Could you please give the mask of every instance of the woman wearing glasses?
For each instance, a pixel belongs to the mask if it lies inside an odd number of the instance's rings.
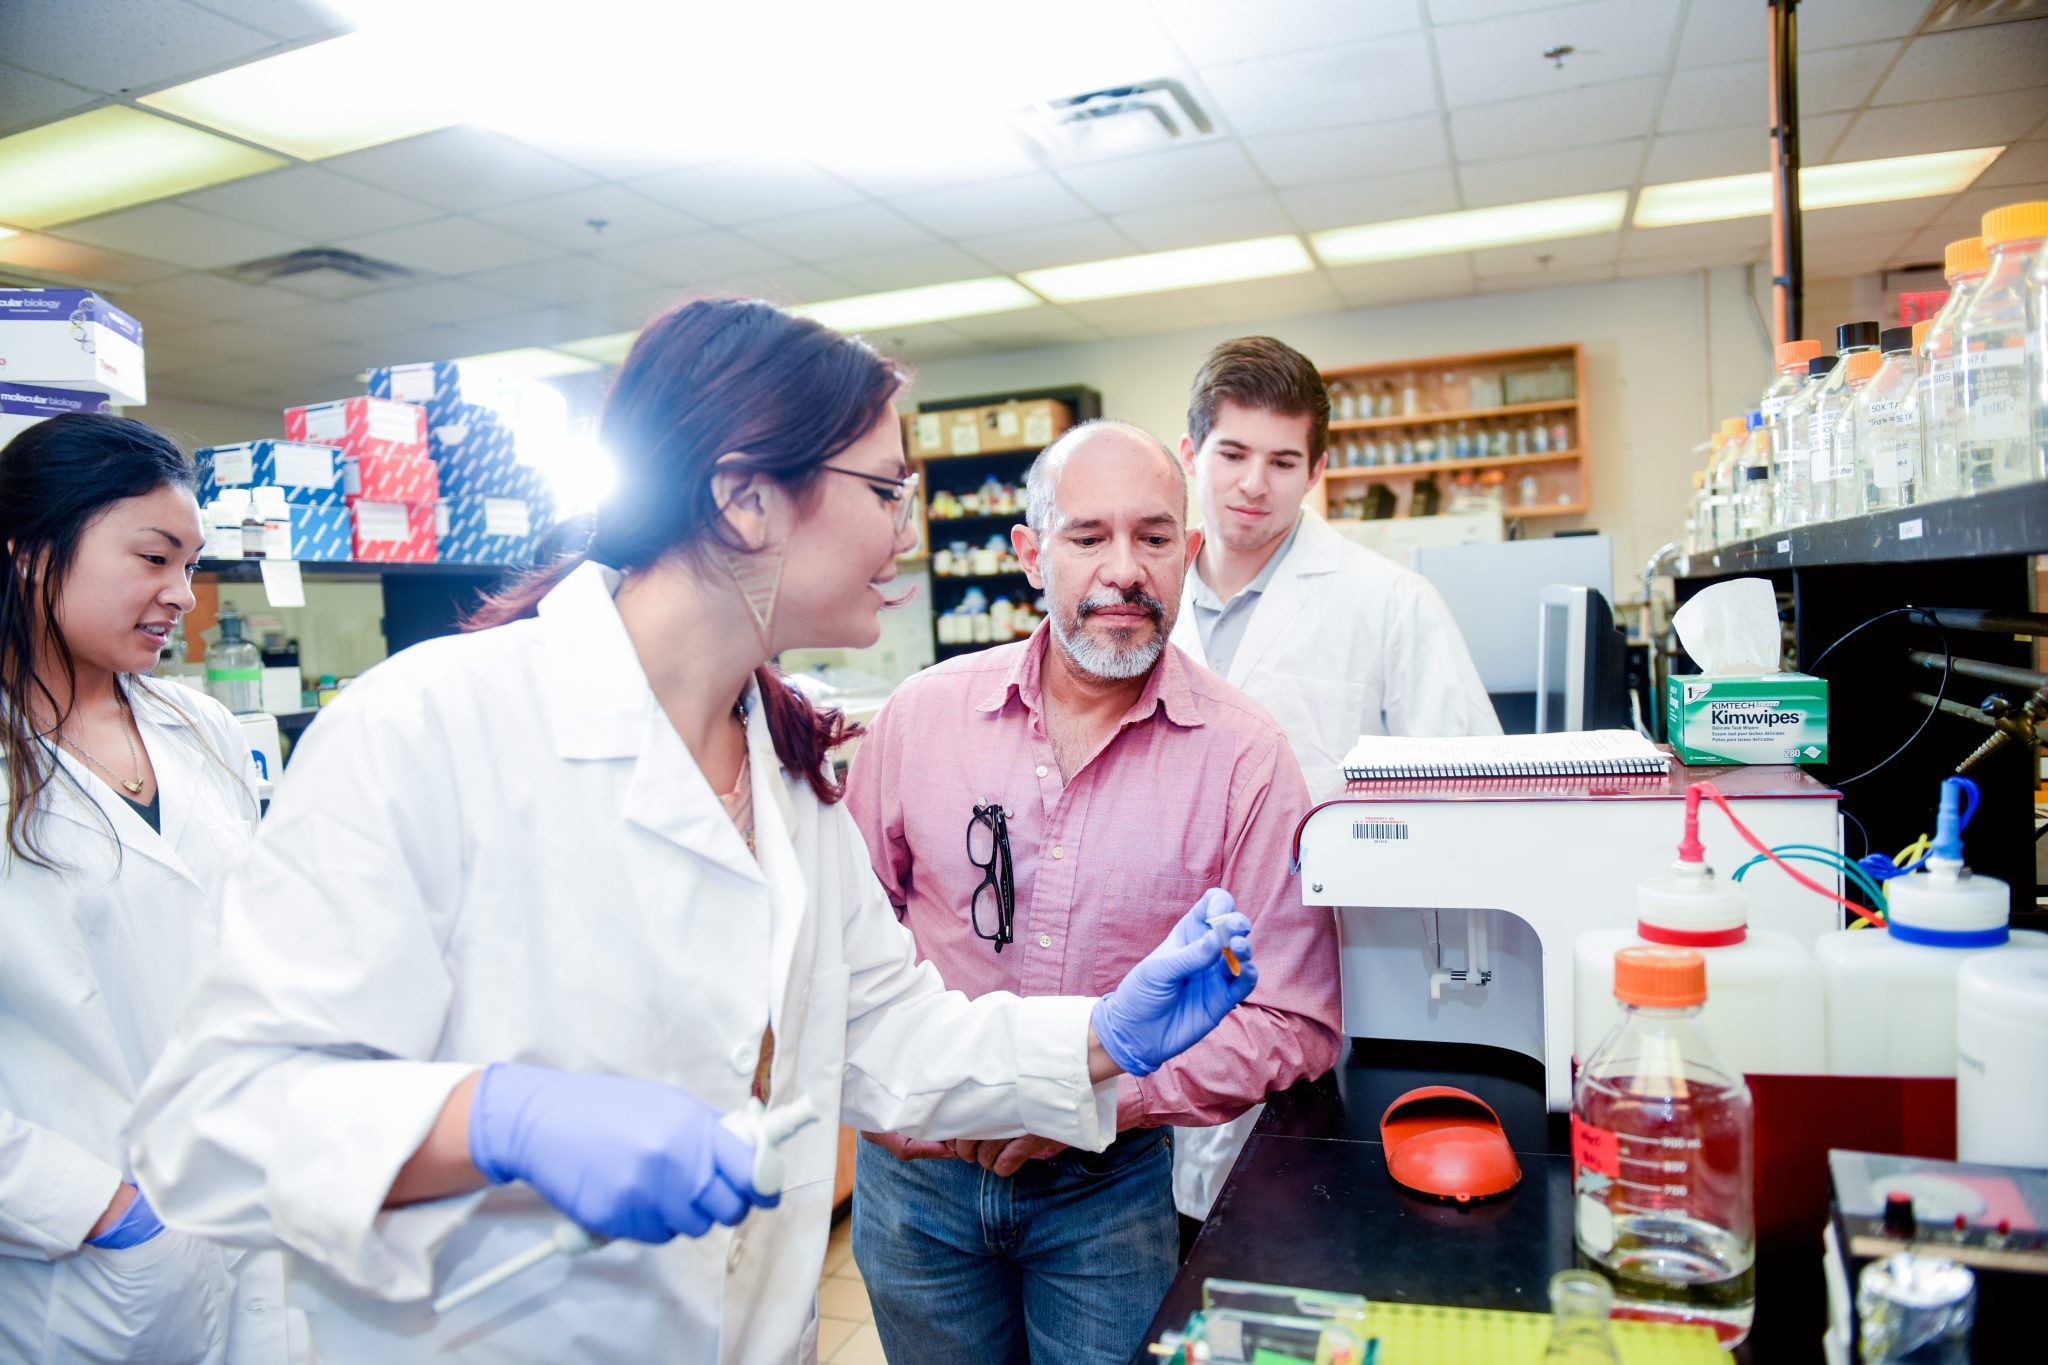
[[[1214,932],[1192,915],[1108,997],[965,1000],[920,964],[879,887],[824,755],[843,735],[836,715],[813,713],[767,662],[783,648],[872,644],[915,505],[893,406],[903,378],[866,346],[757,302],[693,301],[643,331],[608,396],[600,435],[620,468],[586,554],[488,608],[487,629],[410,649],[362,679],[308,732],[253,852],[224,897],[224,954],[143,1097],[137,1175],[168,1224],[221,1240],[293,1251],[293,1294],[317,1359],[784,1361],[811,1357],[839,1120],[933,1138],[1042,1134],[1098,1150],[1114,1137],[1114,1073],[1148,1071],[1203,1036],[1251,987],[1221,964],[1222,937],[1241,953],[1248,921],[1227,916]],[[803,1096],[826,1118],[785,1143],[780,1201],[754,1188],[752,1148],[718,1123],[754,1096],[774,1110]],[[427,1299],[551,1238],[565,1218],[616,1243],[548,1263],[437,1316]]]

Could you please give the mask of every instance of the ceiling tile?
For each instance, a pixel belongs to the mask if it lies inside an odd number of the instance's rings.
[[[345,300],[367,295],[389,287],[389,280],[380,278],[366,278],[337,269],[323,267],[280,276],[271,282],[276,289],[300,296],[298,301],[301,305],[308,299]]]
[[[1709,131],[1662,135],[1653,140],[1643,174],[1643,184],[1658,184],[1738,175],[1769,170],[1771,163],[1770,144],[1765,134],[1757,127],[1738,127]]]
[[[1259,173],[1234,141],[1218,140],[1192,146],[1160,150],[1146,155],[1065,168],[1059,174],[1064,183],[1105,214],[1123,213],[1174,204],[1193,204],[1266,189]]]
[[[23,231],[0,239],[0,264],[53,274],[96,287],[122,289],[170,278],[183,272],[179,266],[112,251],[40,233]]]
[[[220,357],[211,349],[203,345],[186,347],[179,339],[161,340],[148,335],[149,328],[144,324],[147,344],[147,375],[152,388],[158,387],[158,381],[167,376],[219,364]]]
[[[1435,32],[1435,49],[1447,104],[1453,108],[1505,100],[1520,100],[1554,94],[1565,90],[1663,73],[1678,12],[1674,6],[1634,0],[1595,0],[1585,3],[1440,27]],[[1544,51],[1560,44],[1577,48],[1560,63],[1544,59]]]
[[[442,279],[427,279],[370,295],[357,301],[361,308],[386,314],[385,331],[395,330],[408,322],[435,324],[468,323],[530,309],[531,299],[514,297],[476,282]],[[523,276],[531,267],[513,267],[509,274]]]
[[[1929,198],[1806,211],[1802,216],[1802,233],[1805,240],[1825,242],[1833,239],[1889,232],[1902,241],[1942,213],[1945,199]]]
[[[727,231],[708,231],[660,241],[606,249],[593,253],[598,259],[633,270],[664,284],[679,285],[697,283],[743,272],[778,268],[790,263],[781,255]]]
[[[1039,173],[974,186],[899,197],[893,207],[943,237],[962,238],[1011,231],[1090,218],[1094,212],[1050,174]]]
[[[1741,251],[1768,252],[1770,227],[1768,218],[1753,218],[1723,222],[1685,225],[1652,229],[1632,228],[1623,234],[1621,254],[1624,261],[1663,260]]]
[[[1298,312],[1319,311],[1342,305],[1331,281],[1320,270],[1304,274],[1207,286],[1183,291],[1195,305],[1211,307],[1227,319],[1250,317],[1277,318]]]
[[[1568,196],[1634,186],[1648,142],[1640,139],[1549,154],[1463,164],[1456,168],[1465,206],[1474,208]]]
[[[713,281],[704,287],[704,292],[765,299],[780,306],[819,302],[853,296],[862,291],[826,270],[804,265],[791,265],[769,271],[749,272]]]
[[[155,0],[143,5],[127,0],[9,0],[4,9],[7,60],[12,64],[111,95],[149,88],[242,62],[277,45],[271,36],[180,0]]]
[[[1115,226],[1145,251],[1158,251],[1271,236],[1294,231],[1294,224],[1277,197],[1269,192],[1182,207],[1157,209],[1118,216],[1112,220]]]
[[[1557,7],[1564,0],[1427,0],[1429,18],[1437,25],[1457,24],[1523,13],[1528,11]]]
[[[1310,231],[1445,212],[1458,209],[1457,188],[1449,167],[1401,175],[1353,181],[1286,191],[1280,197],[1294,221],[1301,229]]]
[[[967,239],[960,243],[962,249],[986,262],[995,272],[1009,272],[1122,257],[1140,253],[1140,248],[1103,218],[1091,218],[1084,221]]]
[[[213,322],[178,333],[175,343],[186,351],[203,353],[213,363],[224,361],[243,361],[287,350],[302,351],[329,344],[337,339],[273,326],[267,317],[233,322]],[[153,363],[155,349],[152,345],[148,350]]]
[[[339,245],[373,259],[387,261],[409,269],[440,274],[450,274],[522,264],[558,254],[555,248],[471,219],[453,216],[340,241]]]
[[[341,32],[351,26],[343,22],[334,5],[323,0],[195,0],[200,7],[280,39],[297,40]]]
[[[249,325],[282,333],[278,349],[293,349],[318,343],[352,341],[388,333],[400,326],[387,311],[351,301],[325,301],[317,303],[301,303],[299,307],[254,319]],[[287,339],[292,335],[303,339],[295,343]]]
[[[1904,37],[1914,31],[1929,8],[1930,0],[1802,0],[1797,9],[1798,47],[1803,59],[1823,49]],[[1748,12],[1734,11],[1724,2],[1695,0],[1689,11],[1679,53],[1680,66],[1707,66],[1743,60],[1765,60],[1768,23],[1760,5]]]
[[[1247,152],[1273,185],[1284,188],[1427,168],[1444,164],[1450,158],[1440,115],[1432,114],[1411,119],[1244,139]]]
[[[535,303],[566,303],[632,292],[644,292],[656,283],[651,277],[628,268],[580,254],[562,254],[529,264],[469,275],[466,281],[491,291]]]
[[[1920,36],[1911,42],[1904,57],[1878,90],[1876,101],[1885,104],[1921,102],[1964,95],[2040,88],[2048,72],[2048,20],[2037,19]]]
[[[1643,135],[1649,131],[1662,83],[1659,79],[1639,79],[1452,111],[1453,150],[1460,160],[1489,159],[1559,150]]]
[[[2048,113],[2048,85],[2023,94],[2003,93],[1909,105],[1894,105],[1863,110],[1835,150],[1833,160],[1860,160],[2010,143],[2026,136]]]
[[[328,170],[453,210],[467,212],[562,192],[595,183],[591,175],[501,134],[477,127],[456,127],[325,160],[321,165]]]
[[[831,262],[831,272],[863,292],[878,292],[978,277],[988,273],[988,266],[951,243],[934,243],[901,250],[837,259]]]
[[[1838,153],[1838,145],[1856,118],[1856,114],[1844,113],[1810,116],[1802,115],[1800,123],[1802,163],[1825,164],[1846,159]]]
[[[1356,43],[1333,45],[1287,56],[1204,67],[1201,73],[1220,113],[1236,133],[1246,136],[1384,121],[1428,113],[1437,107],[1427,44],[1420,33]]]
[[[160,307],[182,316],[203,321],[240,319],[302,307],[305,298],[280,290],[194,272],[121,293],[114,302],[126,310],[132,305],[139,316],[146,316],[151,308]]]
[[[1365,5],[1353,0],[1268,0],[1253,10],[1237,0],[1155,0],[1153,7],[1189,60],[1200,65],[1259,58],[1413,30],[1421,25],[1420,0],[1379,0]]]
[[[876,203],[863,203],[806,214],[748,224],[741,231],[746,237],[791,258],[806,260],[827,260],[846,255],[866,255],[932,243],[931,234],[890,209]]]
[[[1221,319],[1213,307],[1190,298],[1184,290],[1171,293],[1091,301],[1063,306],[1063,310],[1085,325],[1112,333],[1127,332],[1133,324],[1150,323],[1154,328],[1192,326],[1215,323]]]
[[[1032,173],[1043,167],[1020,138],[1002,133],[938,159],[911,158],[892,154],[881,160],[857,158],[854,154],[822,155],[817,162],[819,168],[859,190],[880,199],[960,187]]]
[[[703,222],[625,187],[613,184],[595,184],[571,191],[518,202],[475,214],[481,220],[576,252],[674,237],[703,228]]]
[[[174,202],[161,202],[64,225],[54,235],[117,251],[127,252],[196,269],[213,269],[291,251],[307,244],[304,238],[286,235],[193,210]]]
[[[857,203],[864,197],[859,191],[804,160],[748,157],[709,163],[633,181],[631,188],[704,221],[724,225],[787,216]]]
[[[1095,339],[1097,334],[1092,327],[1068,311],[1050,305],[1015,312],[951,320],[948,324],[953,330],[975,342],[1005,349],[1021,349],[1074,343]]]
[[[2048,140],[2034,140],[2009,146],[1977,180],[1974,187],[1987,188],[2048,180]]]
[[[1470,253],[1474,272],[1482,280],[1492,277],[1526,277],[1565,273],[1598,266],[1611,266],[1619,259],[1621,234],[1617,233],[1491,249]]]
[[[364,234],[440,216],[444,211],[420,201],[338,176],[318,167],[301,164],[184,196],[180,202],[224,217],[317,242]]]
[[[1929,221],[1929,227],[1949,229],[1948,241],[1979,234],[1982,216],[1993,209],[2012,204],[2037,200],[2048,200],[2048,183],[2038,182],[2034,184],[1975,188],[1953,197],[1939,208],[1936,216]]]
[[[976,348],[975,344],[943,324],[924,325],[876,330],[866,334],[867,339],[892,357],[914,361],[939,358],[949,355],[966,353]]]
[[[1616,278],[1618,267],[1614,264],[1570,270],[1539,271],[1513,275],[1483,276],[1479,280],[1477,292],[1485,294],[1536,291],[1576,287],[1607,282]]]
[[[1472,285],[1474,274],[1470,253],[1456,253],[1408,260],[1332,268],[1325,271],[1333,286],[1348,298],[1369,298],[1402,294],[1414,288],[1434,289]]]
[[[1799,79],[1799,107],[1803,116],[1852,110],[1863,106],[1905,45],[1896,40],[1809,52],[1801,56]],[[1755,107],[1760,111],[1768,107],[1760,101]]]
[[[1658,131],[1672,133],[1734,127],[1754,128],[1764,116],[1769,92],[1764,65],[1760,60],[1706,67],[1686,68],[1674,72],[1659,115]]]
[[[81,109],[101,98],[93,92],[7,65],[0,65],[0,134],[54,119],[60,115]]]

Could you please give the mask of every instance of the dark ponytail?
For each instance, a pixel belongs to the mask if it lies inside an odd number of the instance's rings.
[[[587,559],[627,572],[647,568],[672,553],[746,552],[730,538],[713,490],[714,466],[723,455],[741,452],[745,469],[768,476],[803,495],[824,463],[853,444],[889,412],[904,376],[866,344],[757,300],[699,299],[680,304],[651,323],[638,337],[606,397],[599,439],[617,464],[617,483],[597,513],[589,550],[536,571],[484,603],[466,624],[469,629],[487,628],[530,615],[547,592]],[[776,669],[766,664],[757,673],[767,722],[782,766],[806,779],[822,802],[835,803],[843,794],[826,761],[827,751],[858,733],[837,711],[817,711]]]
[[[191,461],[173,441],[141,422],[105,414],[71,413],[33,424],[0,449],[0,748],[4,748],[6,787],[5,849],[33,865],[54,870],[58,867],[38,840],[31,819],[48,785],[63,771],[34,725],[34,714],[41,709],[62,725],[68,710],[34,670],[38,649],[63,674],[67,699],[76,685],[75,665],[56,610],[85,530],[112,504],[148,494],[167,485],[190,489],[196,479]]]

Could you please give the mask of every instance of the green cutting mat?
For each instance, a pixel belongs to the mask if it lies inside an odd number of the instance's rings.
[[[1367,1326],[1380,1343],[1375,1365],[1540,1365],[1549,1341],[1552,1319],[1542,1314],[1398,1303],[1376,1300],[1367,1305]],[[1719,1347],[1713,1330],[1704,1326],[1679,1326],[1613,1319],[1610,1325],[1623,1365],[1722,1365],[1729,1358]]]

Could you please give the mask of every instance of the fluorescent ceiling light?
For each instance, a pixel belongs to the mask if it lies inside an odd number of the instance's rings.
[[[0,227],[0,239],[4,239],[16,235],[16,230],[5,227]]]
[[[597,361],[546,347],[524,347],[457,358],[455,363],[478,366],[521,378],[544,379],[597,370],[604,367]]]
[[[1040,306],[1043,301],[1008,277],[994,276],[844,298],[795,307],[787,310],[842,332],[861,332],[1022,310]]]
[[[461,119],[458,87],[434,69],[439,58],[425,46],[398,33],[358,32],[307,46],[141,97],[142,104],[311,161],[450,126]]]
[[[1945,195],[1965,190],[2005,149],[2001,146],[1801,168],[1800,206],[1807,211]],[[1771,210],[1771,177],[1767,171],[1753,174],[1650,186],[1641,191],[1633,221],[1635,226],[1647,228],[1719,221],[1768,215]]]
[[[128,107],[110,106],[0,139],[0,220],[22,229],[47,228],[257,174],[287,164],[279,157]]]
[[[573,341],[558,343],[553,349],[600,362],[605,365],[617,365],[622,363],[639,333],[635,331],[624,331]]]
[[[1057,303],[1081,302],[1304,273],[1313,269],[1313,263],[1297,236],[1286,235],[1019,272],[1018,278],[1040,294]]]
[[[1594,235],[1620,229],[1626,212],[1627,191],[1607,192],[1411,218],[1317,232],[1310,236],[1318,256],[1329,266],[1375,263]]]

